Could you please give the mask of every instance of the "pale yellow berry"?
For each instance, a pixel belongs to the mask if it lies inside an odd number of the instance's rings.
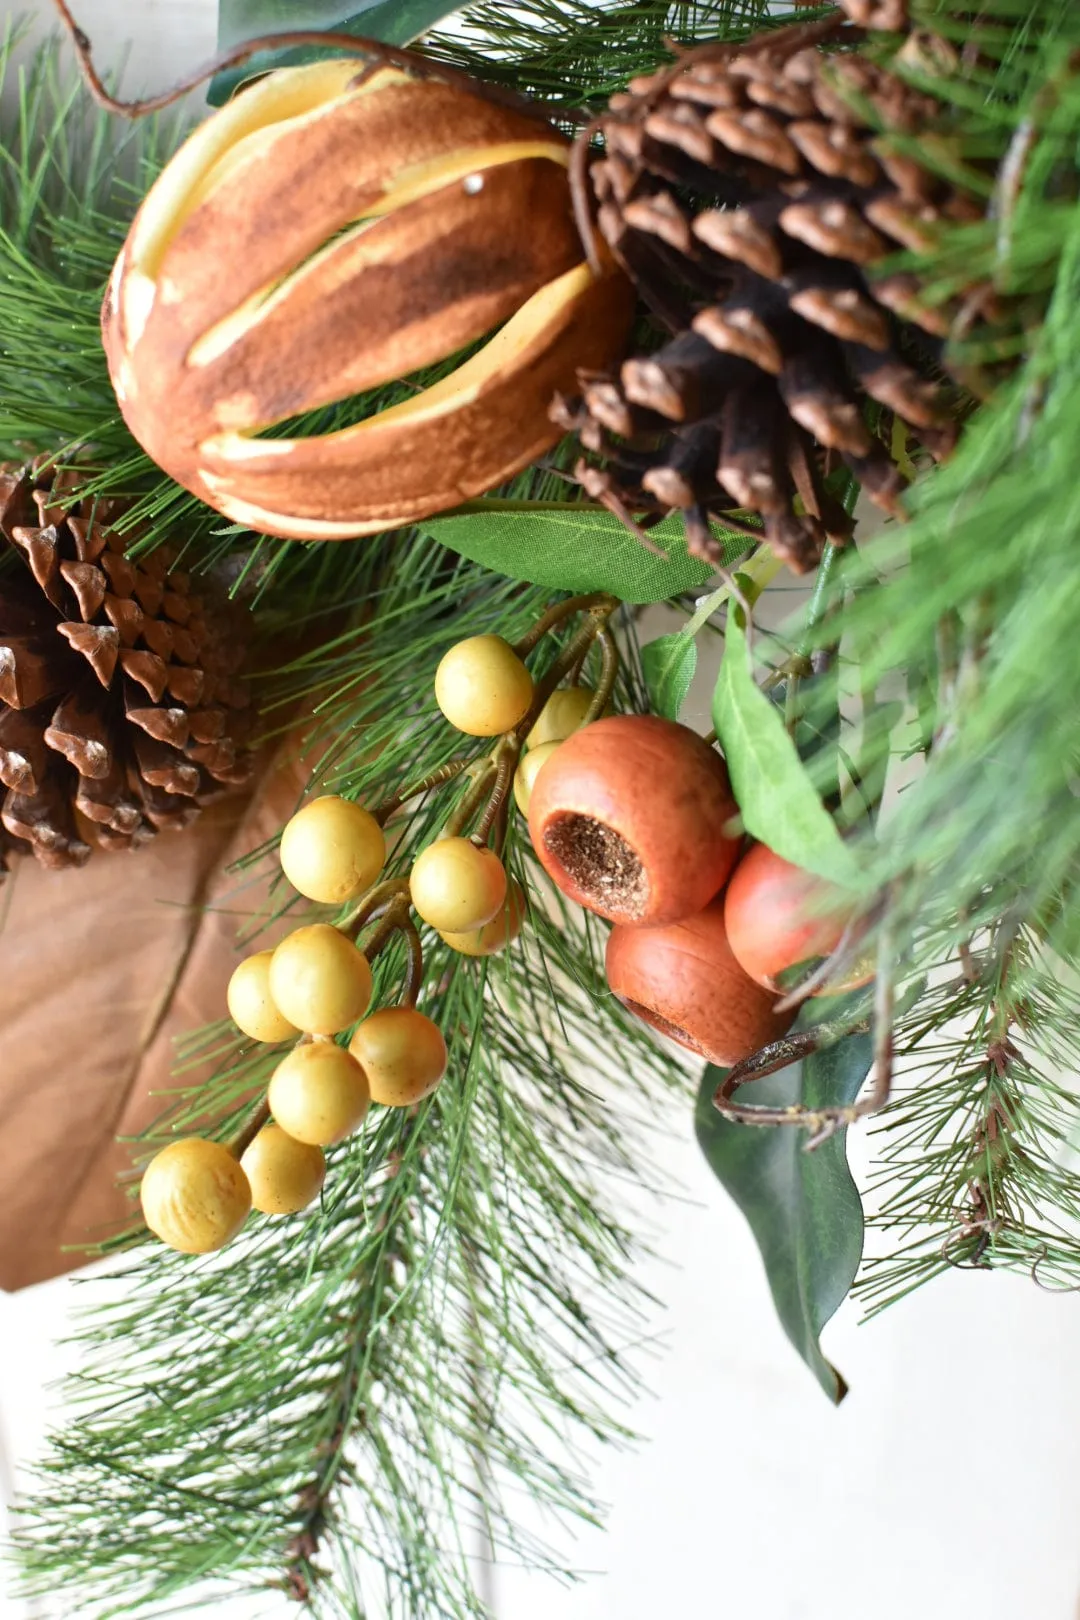
[[[376,819],[360,805],[331,794],[312,800],[286,823],[280,846],[280,860],[284,874],[299,893],[312,900],[339,906],[359,896],[375,882],[386,859],[386,839]]]
[[[366,958],[344,934],[328,924],[316,924],[298,929],[284,939],[274,951],[269,971],[270,992],[278,1008],[297,1028],[309,1033],[331,1035],[343,1030],[363,1016],[371,1000],[372,974]]]
[[[560,745],[559,741],[545,742],[534,748],[523,757],[515,773],[514,782],[514,799],[522,814],[527,816],[533,785],[540,770],[553,753],[557,751]]]
[[[413,1008],[391,1007],[377,1011],[359,1025],[350,1042],[349,1050],[363,1067],[374,1102],[388,1106],[408,1106],[420,1101],[436,1089],[446,1070],[448,1053],[442,1033],[433,1021]]]
[[[276,1043],[293,1038],[299,1033],[298,1029],[283,1016],[272,997],[269,982],[269,972],[273,951],[265,950],[243,960],[232,973],[227,990],[227,1003],[230,1016],[242,1032],[254,1040],[265,1043]]]
[[[323,1184],[326,1166],[322,1148],[296,1140],[276,1123],[269,1123],[260,1130],[241,1157],[240,1164],[249,1181],[253,1208],[264,1214],[291,1214],[302,1210],[316,1198]]]
[[[577,686],[557,690],[549,697],[526,739],[526,749],[535,749],[547,743],[563,741],[581,726],[595,694],[592,688]]]
[[[354,1057],[333,1042],[315,1041],[298,1046],[283,1059],[271,1077],[267,1099],[273,1118],[289,1136],[302,1143],[324,1147],[342,1140],[362,1123],[370,1102],[370,1092],[363,1069]]]
[[[528,711],[533,695],[533,682],[528,670],[509,644],[498,635],[480,635],[463,640],[445,654],[438,667],[435,679],[435,699],[447,720],[460,731],[473,736],[494,736],[509,731],[520,722]]]
[[[205,1254],[221,1248],[237,1234],[251,1209],[251,1192],[245,1173],[232,1153],[222,1144],[194,1136],[169,1144],[152,1159],[143,1174],[140,1194],[145,1224],[169,1247],[190,1254]]]
[[[461,931],[479,928],[496,914],[504,902],[506,891],[506,873],[499,858],[490,849],[478,847],[465,837],[451,837],[436,841],[419,854],[410,875],[410,893],[414,907],[423,920],[438,930]]]
[[[475,957],[481,957],[497,953],[519,934],[527,909],[525,894],[520,884],[515,880],[511,883],[505,904],[493,919],[478,930],[458,933],[443,932],[441,938],[458,953]]]

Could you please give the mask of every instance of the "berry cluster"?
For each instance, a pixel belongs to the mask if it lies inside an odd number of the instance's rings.
[[[732,833],[739,814],[720,755],[687,727],[652,716],[619,716],[597,721],[564,743],[533,783],[529,812],[531,838],[541,862],[558,887],[581,905],[614,923],[607,945],[606,968],[610,989],[636,1016],[685,1047],[721,1066],[732,1066],[785,1033],[796,1013],[777,999],[784,977],[800,963],[834,952],[853,914],[850,896],[785,861],[761,843],[743,853],[742,841]]]
[[[448,1066],[447,1047],[440,1027],[415,1005],[423,984],[423,949],[414,916],[462,956],[483,957],[503,949],[522,929],[526,895],[502,863],[510,788],[523,815],[539,772],[574,730],[602,712],[610,697],[618,666],[606,621],[617,604],[611,597],[591,597],[558,604],[514,647],[497,635],[472,636],[447,651],[435,676],[435,700],[448,723],[469,737],[498,739],[490,755],[477,761],[464,758],[403,790],[372,810],[333,794],[312,799],[285,826],[280,845],[281,871],[302,897],[328,907],[349,908],[343,922],[310,922],[239,963],[228,984],[228,1011],[240,1034],[266,1046],[293,1043],[274,1068],[264,1100],[239,1140],[230,1146],[197,1136],[172,1143],[156,1155],[144,1173],[140,1194],[146,1223],[163,1242],[186,1253],[208,1253],[231,1241],[252,1208],[269,1215],[298,1213],[318,1196],[326,1174],[324,1151],[359,1129],[371,1104],[410,1109],[436,1090]],[[421,795],[459,776],[469,782],[439,836],[417,853],[407,876],[387,876],[386,823]],[[410,968],[401,1004],[371,1010],[374,959],[395,935],[404,939]],[[523,661],[544,634],[575,613],[586,620],[538,683]],[[559,684],[579,672],[596,640],[602,644],[602,673],[597,688]]]

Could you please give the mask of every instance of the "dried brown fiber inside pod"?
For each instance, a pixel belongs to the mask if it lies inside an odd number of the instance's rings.
[[[605,150],[589,171],[598,232],[672,334],[655,352],[629,358],[617,373],[579,373],[580,397],[557,405],[557,416],[598,459],[577,469],[588,493],[638,512],[682,510],[691,550],[718,560],[707,519],[735,507],[760,515],[773,548],[799,570],[815,564],[825,539],[843,540],[851,521],[824,489],[824,471],[843,461],[878,505],[896,515],[905,481],[881,439],[895,417],[935,459],[951,451],[964,396],[956,382],[979,389],[986,379],[967,370],[950,381],[950,337],[995,320],[1000,308],[989,286],[973,286],[963,307],[932,302],[912,273],[877,273],[889,256],[930,248],[942,230],[984,217],[974,168],[968,189],[947,106],[867,55],[865,29],[838,16],[755,36],[740,45],[705,45],[630,85],[596,121]],[[900,29],[907,19],[902,4],[857,5],[845,9],[866,26]]]
[[[187,827],[213,799],[249,781],[252,765],[249,743],[253,720],[248,689],[240,676],[250,633],[250,615],[207,581],[170,566],[164,548],[133,561],[124,554],[127,539],[112,527],[124,503],[77,498],[83,474],[75,467],[57,473],[40,466],[0,468],[0,544],[6,552],[0,599],[0,871],[18,854],[33,854],[40,864],[53,868],[83,864],[94,849],[134,849],[162,830]]]

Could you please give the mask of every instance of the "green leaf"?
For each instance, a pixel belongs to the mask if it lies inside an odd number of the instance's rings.
[[[725,651],[714,692],[712,709],[713,723],[725,755],[735,797],[746,829],[786,860],[838,883],[853,882],[854,863],[803,765],[780,712],[753,680],[745,633],[734,611],[728,615]]]
[[[642,667],[653,710],[658,714],[675,721],[687,695],[697,667],[698,656],[696,640],[684,631],[658,637],[641,648]]]
[[[819,1334],[849,1292],[861,1259],[864,1226],[862,1205],[846,1159],[846,1131],[841,1130],[810,1153],[805,1150],[806,1133],[794,1127],[752,1127],[728,1121],[712,1106],[712,1096],[726,1071],[710,1066],[703,1077],[695,1113],[696,1136],[710,1166],[746,1217],[761,1253],[776,1310],[786,1334],[831,1400],[839,1404],[848,1390],[845,1381],[820,1350]],[[855,1034],[747,1088],[747,1100],[762,1104],[828,1106],[854,1101],[872,1062],[872,1036]]]
[[[446,547],[494,571],[519,580],[569,591],[607,591],[628,602],[640,604],[664,600],[681,592],[696,590],[711,577],[711,566],[687,555],[680,518],[669,518],[650,531],[650,538],[666,548],[666,558],[653,555],[611,513],[591,507],[550,510],[525,506],[511,511],[494,504],[491,510],[425,520],[421,529]],[[742,537],[732,537],[730,556],[738,556],[747,544]]]
[[[398,46],[405,45],[461,6],[444,0],[219,0],[218,43],[221,50],[267,34],[297,30],[321,30],[345,32]],[[207,100],[215,106],[225,103],[241,83],[272,68],[312,61],[329,54],[329,48],[295,47],[274,52],[264,52],[246,63],[217,75],[211,83]]]

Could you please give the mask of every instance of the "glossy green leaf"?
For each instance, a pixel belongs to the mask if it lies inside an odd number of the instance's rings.
[[[822,1353],[819,1334],[850,1291],[861,1259],[864,1223],[862,1204],[847,1163],[845,1131],[839,1131],[811,1152],[805,1151],[806,1133],[793,1127],[753,1127],[724,1120],[711,1101],[725,1071],[711,1066],[704,1073],[694,1119],[698,1141],[711,1167],[747,1219],[760,1250],[777,1313],[785,1332],[830,1399],[839,1404],[848,1390],[843,1378]],[[781,1106],[801,1102],[817,1107],[853,1102],[871,1066],[872,1036],[857,1033],[775,1075],[753,1083],[739,1095],[749,1102]]]
[[[467,558],[512,578],[569,591],[607,591],[631,603],[649,603],[699,588],[711,577],[711,566],[688,556],[680,518],[671,517],[650,531],[650,537],[667,551],[661,558],[646,549],[612,514],[598,508],[560,509],[521,507],[510,511],[494,506],[490,511],[472,512],[425,520],[420,527],[438,541]],[[746,547],[744,538],[733,536],[727,554],[734,558]]]
[[[745,632],[733,611],[728,618],[725,650],[713,696],[712,719],[727,762],[732,788],[747,830],[785,859],[803,868],[840,883],[853,881],[853,861],[805,768],[778,708],[753,680]]]
[[[653,710],[658,714],[672,720],[677,720],[690,688],[697,667],[698,657],[696,640],[683,631],[658,637],[641,648],[642,667]]]
[[[219,0],[218,43],[222,50],[262,35],[293,30],[320,30],[346,32],[398,46],[404,46],[461,6],[444,0]],[[269,69],[316,60],[328,52],[317,47],[296,47],[275,52],[263,53],[243,65],[215,76],[207,96],[211,105],[222,105],[242,82]]]

